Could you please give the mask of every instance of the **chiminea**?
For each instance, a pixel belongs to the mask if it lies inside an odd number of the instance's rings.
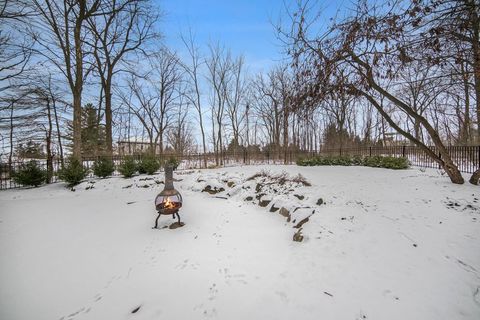
[[[179,226],[183,225],[181,224],[179,213],[178,212],[182,205],[182,197],[180,193],[174,188],[173,183],[173,166],[169,165],[165,165],[165,184],[164,188],[157,196],[155,200],[155,204],[158,215],[156,219],[154,228],[157,228],[158,222],[160,215],[172,215],[173,218],[177,217]]]

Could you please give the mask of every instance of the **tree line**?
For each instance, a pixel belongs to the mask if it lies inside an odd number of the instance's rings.
[[[480,142],[480,4],[474,0],[410,0],[373,2],[360,0],[340,18],[328,17],[317,1],[297,1],[285,4],[285,11],[275,27],[278,40],[285,52],[285,59],[269,69],[258,72],[250,70],[243,56],[236,56],[221,43],[197,44],[194,29],[179,36],[183,46],[178,52],[165,45],[159,26],[163,13],[156,3],[150,0],[5,0],[0,3],[0,130],[2,145],[2,158],[11,162],[31,140],[44,145],[47,158],[69,154],[74,157],[112,155],[118,152],[118,141],[147,144],[149,153],[215,153],[217,165],[222,163],[223,153],[266,150],[274,156],[286,159],[287,152],[370,145],[386,145],[398,142],[419,146],[444,169],[454,183],[463,183],[463,179],[448,150],[447,145],[472,145]],[[478,170],[469,181],[477,184],[480,174]],[[433,144],[440,152],[430,150]]]

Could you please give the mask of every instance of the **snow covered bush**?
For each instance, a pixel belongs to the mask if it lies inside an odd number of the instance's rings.
[[[16,183],[26,186],[34,186],[36,187],[40,185],[45,181],[47,176],[46,171],[40,167],[36,161],[33,160],[25,164],[21,164],[19,169],[14,174],[13,178]]]
[[[115,166],[112,160],[107,158],[99,158],[94,162],[93,167],[93,171],[96,176],[103,178],[105,178],[109,176],[114,172],[115,168]]]
[[[160,169],[160,164],[156,158],[152,156],[144,156],[140,161],[137,168],[140,174],[145,174],[152,175],[157,171]]]
[[[125,178],[129,178],[133,176],[137,170],[137,165],[133,157],[130,156],[126,156],[122,162],[118,167],[118,170]]]
[[[58,175],[59,179],[67,182],[68,186],[71,187],[76,185],[80,183],[87,175],[88,171],[82,164],[78,159],[72,157],[68,160],[66,165],[63,169],[59,170]]]

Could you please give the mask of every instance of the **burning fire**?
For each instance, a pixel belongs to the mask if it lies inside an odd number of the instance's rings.
[[[176,205],[175,204],[173,201],[172,202],[168,196],[164,201],[163,204],[163,208],[167,209],[171,209],[175,208]]]

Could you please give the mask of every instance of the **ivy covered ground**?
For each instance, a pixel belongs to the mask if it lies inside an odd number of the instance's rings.
[[[156,215],[153,203],[156,194],[163,189],[163,174],[88,180],[70,190],[60,183],[38,188],[0,191],[0,319],[79,319],[425,319],[480,319],[480,193],[478,187],[467,185],[453,185],[446,176],[435,170],[394,170],[360,167],[247,166],[211,170],[175,171],[175,186],[182,194],[185,201],[180,213],[186,226],[176,229],[168,229],[175,220],[162,216],[159,229],[152,229]]]

